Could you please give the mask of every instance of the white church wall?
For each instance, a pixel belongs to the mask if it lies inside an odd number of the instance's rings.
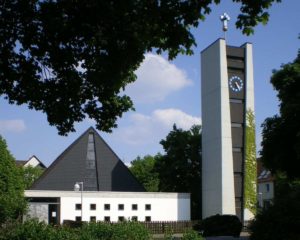
[[[137,216],[137,221],[145,221],[146,217],[152,221],[173,221],[190,220],[190,194],[186,193],[152,193],[130,192],[83,192],[83,207],[82,211],[83,217],[83,221],[90,221],[92,216],[97,221],[104,221],[108,216],[110,221],[118,221],[120,216],[127,220]],[[33,198],[44,197],[55,197],[60,198],[60,219],[61,223],[65,220],[76,220],[76,217],[81,217],[81,210],[76,210],[76,204],[81,204],[81,192],[65,191],[39,191],[29,190],[25,192],[25,196]],[[91,210],[91,204],[96,204],[96,210]],[[105,210],[105,204],[110,204],[110,210]],[[123,210],[119,210],[119,204],[123,204],[124,208]],[[135,203],[137,207],[136,211],[132,207]]]

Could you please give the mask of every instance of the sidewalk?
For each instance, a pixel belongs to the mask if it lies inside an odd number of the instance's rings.
[[[250,239],[249,235],[250,234],[246,232],[242,232],[240,236],[241,237],[235,237],[227,236],[211,237],[206,237],[205,240],[248,240]],[[164,234],[155,234],[153,235],[154,239],[164,239]],[[181,239],[182,235],[183,234],[173,234],[173,238],[174,240]]]

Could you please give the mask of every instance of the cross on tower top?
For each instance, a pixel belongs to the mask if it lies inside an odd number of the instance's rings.
[[[228,22],[230,19],[229,15],[226,13],[222,13],[224,14],[220,16],[220,19],[223,23],[223,30],[225,33],[228,29]]]

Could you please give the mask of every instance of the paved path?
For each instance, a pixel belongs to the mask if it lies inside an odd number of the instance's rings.
[[[208,237],[204,239],[209,240],[248,240],[251,239],[247,236],[242,236],[238,238],[226,236],[223,236],[219,237]]]
[[[250,240],[249,234],[247,233],[242,232],[240,237],[221,236],[219,237],[206,237],[205,240]],[[154,239],[164,239],[164,234],[155,234],[154,237]],[[174,240],[178,240],[181,239],[182,235],[183,234],[173,234]]]

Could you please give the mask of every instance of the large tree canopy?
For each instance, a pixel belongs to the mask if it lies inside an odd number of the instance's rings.
[[[261,152],[264,165],[274,173],[285,173],[290,178],[300,178],[300,173],[299,169],[300,163],[300,50],[297,57],[294,62],[283,65],[280,70],[274,71],[271,81],[274,87],[278,92],[278,96],[280,103],[280,114],[271,118],[267,118],[263,124],[263,133],[262,150]]]
[[[201,169],[202,153],[201,140],[201,126],[198,125],[192,126],[190,130],[182,130],[174,125],[172,131],[160,142],[162,145],[166,153],[156,160],[155,169],[158,173],[159,179],[159,190],[169,192],[187,192],[191,193],[191,207],[192,219],[201,219]]]
[[[116,126],[116,120],[125,112],[133,108],[133,103],[129,97],[120,93],[127,84],[134,81],[136,77],[134,73],[144,58],[144,53],[153,49],[158,52],[167,51],[171,59],[175,57],[180,53],[191,54],[195,40],[190,31],[190,27],[195,27],[210,13],[212,4],[221,2],[218,0],[193,1],[189,0],[166,0],[162,1],[148,0],[102,1],[98,0],[80,1],[76,0],[11,0],[0,2],[0,93],[12,104],[28,104],[28,108],[46,112],[49,123],[57,127],[60,134],[64,135],[74,130],[74,123],[81,121],[86,117],[96,119],[96,127],[100,130],[109,131]],[[245,0],[233,0],[241,5],[241,12],[235,25],[248,35],[253,31],[253,27],[261,22],[266,23],[268,19],[267,9],[275,2],[280,0],[249,1]]]

